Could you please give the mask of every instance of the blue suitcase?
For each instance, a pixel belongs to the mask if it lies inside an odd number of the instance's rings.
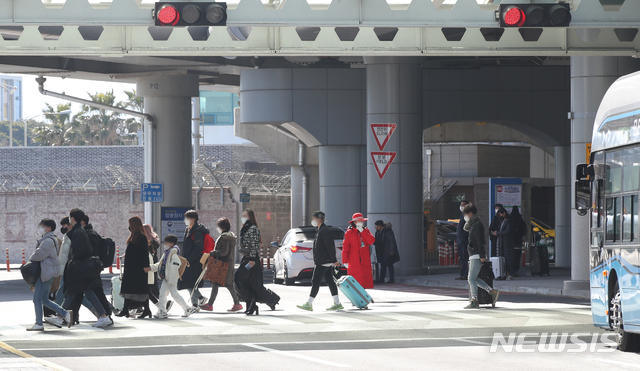
[[[335,281],[337,285],[341,291],[351,302],[355,306],[360,309],[368,309],[368,304],[373,303],[374,301],[364,288],[351,276],[346,275]]]

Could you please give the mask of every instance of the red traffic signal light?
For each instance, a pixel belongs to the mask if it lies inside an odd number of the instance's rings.
[[[571,21],[571,16],[569,4],[500,4],[499,13],[500,27],[568,27]]]
[[[227,4],[223,2],[156,2],[154,16],[156,26],[222,26],[226,25],[227,13]]]

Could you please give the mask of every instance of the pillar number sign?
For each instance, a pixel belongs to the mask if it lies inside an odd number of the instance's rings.
[[[371,154],[372,160],[378,175],[381,180],[383,179],[390,166],[398,154],[395,152],[385,152],[384,149],[392,135],[397,127],[398,124],[384,123],[382,124],[371,124],[371,129],[378,147],[380,151],[372,151]]]

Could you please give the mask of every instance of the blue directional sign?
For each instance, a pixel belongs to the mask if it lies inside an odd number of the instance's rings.
[[[240,202],[243,203],[249,203],[250,201],[250,194],[248,193],[241,193],[240,196]]]
[[[141,202],[163,202],[163,184],[159,183],[143,183],[141,186]]]

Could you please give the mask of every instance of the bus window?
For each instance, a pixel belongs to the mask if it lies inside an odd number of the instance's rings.
[[[592,214],[591,227],[594,228],[601,228],[602,226],[603,205],[602,188],[603,180],[599,179],[592,182],[591,191],[591,210]]]
[[[638,191],[640,188],[640,167],[637,160],[640,155],[640,147],[636,147],[634,148],[626,149],[622,152],[623,174],[623,191]]]
[[[622,188],[622,156],[620,151],[606,153],[605,157],[606,163],[606,194],[612,194],[620,192]]]
[[[609,242],[615,242],[620,240],[621,235],[620,231],[621,203],[621,198],[607,198],[606,203],[607,212],[606,233],[606,240]]]
[[[634,224],[636,224],[636,218],[634,217],[634,213],[637,212],[637,200],[636,196],[625,196],[623,199],[623,221],[622,225],[623,233],[623,242],[629,242],[634,241],[637,232],[634,229]]]

